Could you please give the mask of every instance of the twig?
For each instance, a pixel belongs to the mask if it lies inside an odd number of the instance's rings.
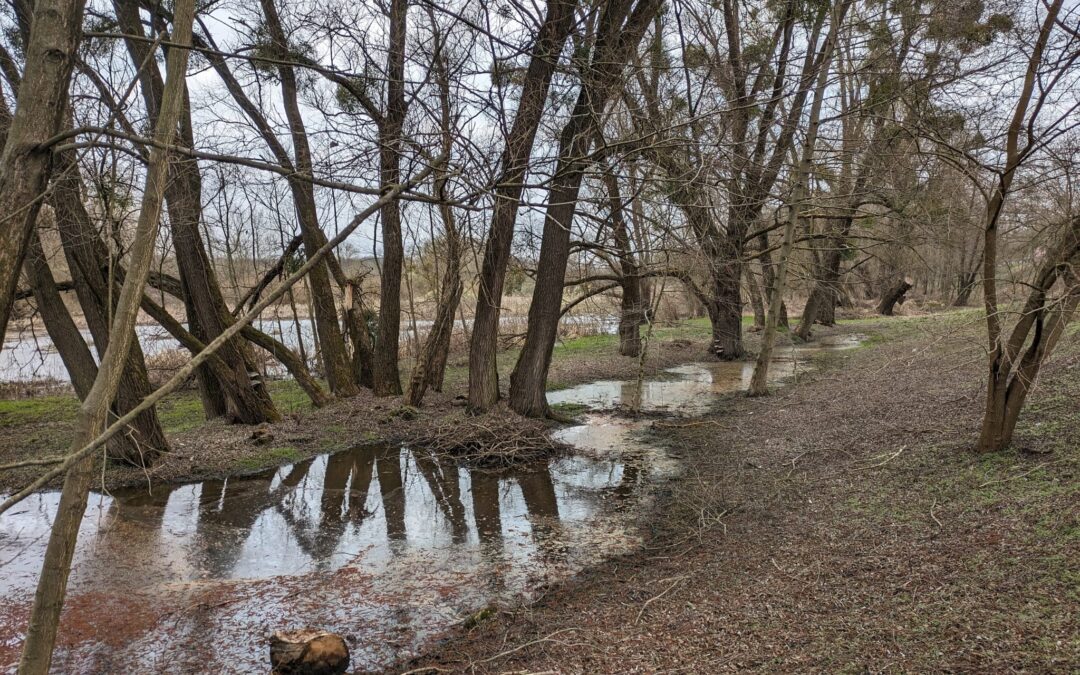
[[[663,597],[688,578],[689,575],[684,575],[679,577],[663,591],[649,599],[643,604],[635,620],[635,624],[639,623],[644,613],[651,604]]]
[[[873,464],[867,466],[859,467],[855,470],[865,470],[882,467],[890,462],[906,450],[906,446],[899,449],[899,450],[885,458],[883,461]],[[877,456],[881,457],[882,455]]]
[[[1041,469],[1064,461],[1064,458],[1061,459],[1043,463],[1036,466],[1029,470],[1014,476],[1007,478],[987,481],[979,486],[981,488],[991,485],[1013,481],[1031,474]]]
[[[499,653],[493,656],[478,662],[479,663],[486,663],[509,655],[534,645],[546,642],[557,642],[559,641],[551,639],[555,636],[562,633],[580,630],[574,626],[570,628],[561,629],[552,633],[545,637],[525,643],[511,649]]]
[[[930,515],[933,520],[939,528],[943,527],[942,522],[935,516],[934,509],[936,505],[936,498],[935,498],[930,508]]]

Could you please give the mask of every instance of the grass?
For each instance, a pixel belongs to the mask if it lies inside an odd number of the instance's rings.
[[[39,448],[43,453],[56,453],[66,450],[71,438],[70,430],[76,419],[79,401],[73,396],[59,395],[20,399],[0,399],[0,429],[18,430],[26,444]],[[194,390],[185,390],[168,395],[158,406],[159,419],[165,432],[169,435],[191,431],[200,427],[206,422],[201,401],[198,392]],[[277,408],[283,415],[309,410],[313,407],[301,388],[292,380],[270,382],[269,390]]]
[[[267,467],[297,461],[303,456],[296,448],[285,446],[283,447],[274,447],[256,451],[237,460],[234,466],[238,471],[253,471]]]
[[[73,396],[46,396],[37,398],[0,400],[0,428],[12,428],[24,426],[29,424],[50,423],[72,423],[75,419],[78,407],[78,402]]]

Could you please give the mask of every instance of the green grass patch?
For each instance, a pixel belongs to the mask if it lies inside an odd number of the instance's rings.
[[[587,412],[590,408],[586,405],[578,403],[566,402],[549,405],[553,412],[564,417],[572,418],[576,418]]]
[[[275,447],[257,451],[236,461],[234,466],[237,470],[246,471],[257,470],[263,468],[297,461],[301,458],[301,454],[295,447]]]
[[[189,431],[197,428],[205,422],[204,412],[201,400],[196,392],[184,392],[166,397],[159,405],[158,412],[163,428],[168,433],[179,433]]]
[[[288,414],[307,411],[313,409],[310,399],[297,382],[291,379],[289,380],[273,381],[268,384],[268,389],[272,399],[279,412],[283,414]],[[320,382],[325,387],[325,382]]]
[[[0,428],[10,428],[33,424],[50,423],[69,423],[75,420],[78,408],[78,401],[72,396],[47,396],[23,399],[0,400]]]

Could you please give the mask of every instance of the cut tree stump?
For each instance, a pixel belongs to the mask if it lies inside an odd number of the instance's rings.
[[[270,638],[270,656],[273,675],[339,675],[345,673],[349,667],[350,655],[347,644],[341,636],[322,630],[311,628],[291,631],[275,631]]]
[[[904,278],[897,281],[884,295],[881,300],[877,309],[877,313],[887,316],[892,316],[894,313],[894,307],[898,304],[903,304],[907,292],[912,288],[913,284],[912,280],[908,278]]]

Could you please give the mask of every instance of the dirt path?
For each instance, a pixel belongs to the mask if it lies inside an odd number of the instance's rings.
[[[963,314],[866,326],[874,346],[838,357],[806,382],[786,388],[764,400],[733,396],[719,403],[714,414],[688,422],[655,424],[653,432],[685,458],[688,474],[674,485],[643,552],[614,561],[548,593],[535,606],[504,608],[432,653],[393,672],[543,672],[580,673],[764,671],[869,671],[1066,672],[1080,668],[1080,342],[1075,331],[1062,345],[1033,398],[1011,452],[977,457],[966,450],[977,431],[982,361],[977,318]]]

